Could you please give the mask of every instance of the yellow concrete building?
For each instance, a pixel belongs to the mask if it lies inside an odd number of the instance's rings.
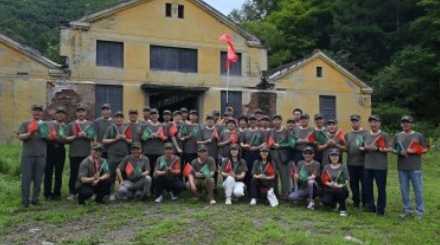
[[[21,121],[31,118],[30,111],[31,105],[35,103],[46,105],[47,97],[46,90],[48,82],[57,80],[64,76],[63,72],[59,65],[42,56],[35,50],[29,47],[23,45],[1,34],[0,35],[0,124],[0,143],[10,142],[16,138],[16,132]]]
[[[199,110],[201,120],[214,109],[224,110],[228,99],[228,105],[234,107],[236,116],[249,114],[260,108],[268,115],[280,114],[287,118],[291,116],[293,108],[299,107],[311,115],[320,112],[327,118],[337,118],[345,131],[349,128],[349,114],[358,113],[365,119],[371,112],[371,99],[372,89],[319,50],[300,61],[285,65],[270,72],[269,78],[262,78],[267,68],[267,48],[262,41],[201,0],[129,0],[75,20],[61,24],[60,53],[66,60],[65,64],[59,65],[42,56],[36,51],[0,34],[0,114],[0,143],[13,140],[18,124],[29,117],[29,107],[35,103],[42,103],[49,109],[45,111],[47,120],[56,106],[65,106],[68,110],[68,121],[73,119],[76,106],[83,105],[89,109],[89,120],[98,117],[101,103],[111,103],[114,111],[121,110],[127,113],[130,108],[142,109],[145,104],[162,110],[167,109],[174,110],[183,107]],[[218,38],[224,33],[231,34],[239,62],[232,63],[229,77],[225,68],[227,45]]]
[[[97,110],[104,101],[111,103],[114,111],[120,109],[126,112],[131,108],[141,109],[145,104],[160,109],[178,109],[183,106],[200,110],[202,117],[214,109],[225,107],[226,93],[228,77],[224,66],[227,48],[226,43],[219,41],[219,37],[225,33],[231,35],[239,61],[231,65],[229,80],[231,93],[228,93],[228,104],[236,107],[236,116],[247,112],[246,104],[255,86],[259,83],[262,72],[267,70],[267,49],[260,39],[248,32],[201,0],[130,0],[61,25],[61,33],[60,54],[68,58],[72,84],[95,84],[96,103],[94,106]]]
[[[313,119],[313,115],[317,113],[322,113],[326,119],[338,119],[340,125],[344,130],[348,130],[350,126],[349,118],[351,114],[359,114],[365,121],[371,113],[371,95],[374,90],[351,73],[336,63],[323,52],[318,50],[308,57],[303,58],[302,60],[285,65],[272,71],[268,81],[273,84],[277,94],[276,101],[277,112],[283,115],[292,115],[293,108],[300,108],[311,116],[311,122]]]

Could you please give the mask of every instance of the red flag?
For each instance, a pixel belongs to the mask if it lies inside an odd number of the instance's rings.
[[[186,163],[185,168],[183,170],[183,175],[186,177],[188,177],[191,173],[193,171],[193,167],[190,165],[192,164]]]
[[[315,134],[313,130],[306,138],[311,144],[315,144],[316,143]]]
[[[275,170],[273,166],[270,162],[268,162],[266,168],[265,167],[265,172],[267,176],[271,176],[275,175]]]
[[[130,127],[128,125],[124,131],[124,135],[125,134],[127,139],[132,139],[132,131]]]
[[[94,172],[95,174],[98,170],[99,172],[99,165],[97,160],[94,160]]]
[[[214,129],[211,137],[212,138],[220,139],[219,138],[218,130],[216,129]]]
[[[274,146],[275,142],[275,141],[272,135],[269,135],[267,142],[267,143],[269,147],[270,148]]]
[[[28,132],[33,132],[37,131],[38,127],[38,126],[35,119],[32,119],[29,124],[28,127]]]
[[[125,169],[125,171],[127,175],[128,178],[134,171],[134,169],[131,163],[129,162],[127,162]]]
[[[157,132],[156,132],[158,136],[161,140],[165,140],[166,137],[165,136],[164,132],[163,127],[160,127]]]
[[[386,147],[385,139],[381,136],[380,136],[373,142],[376,143],[377,147],[379,147],[381,149],[387,148]]]
[[[175,136],[175,135],[178,131],[177,127],[176,127],[173,123],[169,129],[169,132],[168,132],[170,136]]]
[[[331,177],[327,170],[326,169],[321,177],[321,183],[325,185],[327,182],[331,181]]]
[[[57,137],[57,132],[54,126],[53,125],[50,127],[49,140],[55,140]]]
[[[232,171],[232,165],[230,161],[231,160],[229,160],[224,170],[225,173],[230,173],[228,172]]]
[[[174,170],[180,170],[180,164],[179,159],[177,159],[171,164],[171,168]]]
[[[218,38],[220,39],[218,40],[227,42],[228,48],[226,63],[225,65],[227,70],[229,71],[230,66],[230,62],[237,62],[238,58],[235,52],[235,49],[232,43],[232,39],[230,35],[226,34],[224,34]]]
[[[414,153],[418,155],[422,155],[423,154],[425,150],[424,147],[418,142],[419,141],[413,140],[409,146],[408,148],[408,152],[410,153]]]
[[[290,176],[293,178],[294,177],[296,170],[295,171],[295,166],[293,166],[291,167]]]
[[[230,140],[232,144],[233,144],[237,143],[238,139],[237,137],[237,133],[236,131],[232,131],[230,136]]]
[[[341,142],[345,142],[345,136],[344,132],[340,130],[340,131],[337,132],[336,136]]]
[[[75,123],[74,130],[73,134],[76,135],[77,135],[82,131],[78,123]]]

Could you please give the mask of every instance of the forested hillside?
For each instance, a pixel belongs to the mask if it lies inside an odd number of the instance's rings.
[[[398,126],[398,117],[407,112],[417,117],[419,126],[431,129],[425,130],[433,134],[440,117],[437,108],[440,102],[440,0],[249,0],[240,8],[233,11],[229,16],[268,42],[269,50],[269,66],[273,68],[308,55],[316,48],[324,50],[342,65],[352,71],[374,88],[373,101],[373,111],[382,115],[384,124]]]
[[[316,49],[322,49],[346,68],[350,70],[374,88],[373,101],[374,111],[382,115],[385,124],[397,126],[398,116],[408,112],[417,118],[419,124],[432,129],[437,127],[440,115],[437,111],[440,99],[440,0],[248,0],[242,7],[231,12],[231,18],[267,42],[269,49],[269,67],[274,68],[299,59],[310,54]],[[0,0],[0,32],[22,43],[32,46],[51,59],[59,62],[58,51],[59,34],[58,22],[82,16],[120,1],[112,0]]]
[[[82,16],[115,3],[120,2],[120,0],[0,0],[0,33],[4,34],[21,43],[26,44],[38,50],[44,55],[56,61],[59,60],[58,54],[59,46],[59,36],[58,21],[69,20]]]

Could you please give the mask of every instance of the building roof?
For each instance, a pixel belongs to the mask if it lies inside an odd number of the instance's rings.
[[[68,27],[76,29],[88,29],[90,25],[89,24],[100,20],[121,11],[131,8],[135,7],[143,3],[152,0],[127,0],[120,3],[113,5],[109,7],[92,13],[82,17],[75,20],[70,21]],[[257,47],[266,48],[264,42],[259,38],[253,34],[242,28],[236,23],[220,12],[202,0],[188,0],[218,20],[237,32],[241,35],[247,39],[247,45],[253,47]]]
[[[35,49],[32,48],[28,46],[22,44],[0,33],[0,43],[3,43],[8,46],[22,54],[50,69],[59,69],[63,66],[41,55],[41,53]]]
[[[269,72],[269,80],[272,84],[282,77],[304,66],[311,61],[317,58],[320,58],[326,62],[335,69],[346,76],[358,86],[360,87],[363,93],[367,93],[371,94],[374,90],[357,77],[328,56],[322,51],[318,49],[312,54],[297,61],[292,62],[279,67],[274,69]]]

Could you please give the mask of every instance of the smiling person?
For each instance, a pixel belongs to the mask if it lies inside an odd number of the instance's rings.
[[[105,195],[109,193],[111,185],[109,170],[107,160],[101,157],[103,149],[103,145],[101,143],[97,143],[92,146],[92,148],[90,156],[83,160],[80,166],[78,175],[78,179],[76,183],[76,193],[78,193],[78,202],[80,205],[84,205],[86,200],[91,197],[95,194],[95,202],[99,204],[106,204],[103,199]]]
[[[271,159],[269,153],[269,149],[266,145],[260,148],[260,158],[254,162],[252,172],[252,177],[250,197],[251,197],[250,205],[257,205],[257,198],[265,196],[267,197],[272,207],[276,207],[279,203],[274,193],[275,179],[276,168],[275,164],[271,162]]]
[[[321,174],[321,180],[324,185],[324,189],[321,201],[324,205],[332,207],[334,212],[340,210],[340,217],[347,217],[346,203],[349,193],[347,186],[349,182],[349,174],[346,166],[342,164],[340,160],[340,155],[341,153],[338,149],[334,148],[330,150],[328,157],[330,164],[325,165]]]
[[[244,190],[245,184],[243,183],[247,170],[247,165],[245,160],[240,158],[240,148],[238,144],[232,144],[230,148],[230,155],[229,159],[225,159],[222,164],[222,175],[224,179],[223,187],[225,191],[225,198],[226,196],[225,204],[232,204],[232,197],[238,198],[244,195]]]
[[[315,206],[314,199],[317,195],[319,189],[319,185],[316,181],[320,173],[320,163],[314,160],[314,149],[310,146],[303,149],[303,154],[304,160],[301,160],[295,168],[294,180],[296,188],[295,188],[294,192],[289,195],[289,200],[295,203],[308,199],[307,209],[314,210]]]
[[[103,140],[106,133],[107,128],[111,126],[113,123],[113,118],[111,118],[111,113],[112,113],[110,104],[106,103],[104,103],[101,107],[101,117],[97,118],[94,122],[94,128],[96,132],[95,143],[101,143],[105,146],[104,147],[102,155],[103,158],[107,159],[107,147],[105,143],[103,143]]]
[[[422,155],[427,152],[428,147],[428,143],[425,137],[421,133],[412,131],[414,119],[410,116],[403,116],[401,119],[401,124],[402,132],[398,133],[394,136],[393,144],[398,153],[397,164],[398,174],[402,198],[403,212],[398,216],[403,219],[412,214],[410,198],[410,181],[414,191],[416,202],[416,212],[415,219],[421,219],[424,212],[423,182],[422,161]]]
[[[47,147],[47,141],[41,137],[39,126],[45,123],[42,120],[43,110],[43,106],[35,103],[31,108],[32,119],[21,123],[17,132],[19,140],[23,142],[23,148],[21,158],[21,173],[22,177],[21,194],[22,203],[23,207],[28,207],[29,204],[36,205],[40,205],[39,198],[40,190],[46,163]],[[30,200],[30,186],[33,181],[33,189],[32,200]]]
[[[124,200],[134,197],[141,199],[147,199],[150,197],[151,191],[152,178],[149,176],[150,168],[150,162],[147,157],[142,155],[142,145],[138,142],[132,143],[131,151],[131,155],[126,156],[121,162],[116,170],[116,173],[118,177],[119,183],[118,193],[120,198]]]
[[[382,217],[385,215],[386,201],[386,187],[388,168],[388,152],[392,152],[394,148],[390,147],[390,141],[387,133],[380,130],[381,122],[379,115],[371,115],[368,119],[368,121],[371,131],[366,133],[364,137],[364,145],[359,149],[365,151],[364,176],[366,205],[363,211],[372,212],[376,212],[377,216]],[[373,183],[375,180],[378,194],[377,203],[377,209],[374,200],[374,194]]]
[[[194,197],[198,198],[202,190],[205,190],[207,194],[207,199],[210,204],[216,204],[214,197],[214,189],[215,185],[213,177],[214,173],[216,170],[216,164],[213,158],[208,156],[207,148],[203,145],[198,145],[198,158],[194,159],[191,164],[193,171],[189,175],[186,184],[187,189],[193,193]]]

